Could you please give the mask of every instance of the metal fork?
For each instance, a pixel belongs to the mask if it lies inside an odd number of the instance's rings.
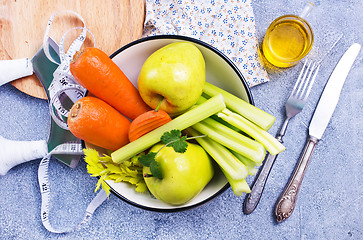
[[[308,61],[310,62],[305,62],[297,80],[293,89],[287,101],[285,106],[286,112],[286,116],[284,121],[276,137],[278,141],[283,142],[282,139],[285,134],[290,119],[302,111],[318,72],[321,64],[312,63],[312,61]],[[246,198],[244,202],[244,206],[243,210],[245,214],[250,214],[257,206],[261,197],[263,191],[269,174],[277,155],[268,154],[265,160],[264,164],[255,181],[251,189],[251,193],[247,194]]]

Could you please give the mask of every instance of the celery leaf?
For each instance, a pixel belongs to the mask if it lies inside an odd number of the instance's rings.
[[[146,184],[145,183],[143,177],[142,169],[142,165],[138,161],[136,156],[120,164],[114,163],[110,156],[106,155],[100,156],[97,150],[87,148],[83,150],[85,154],[85,161],[87,164],[87,170],[89,174],[93,177],[99,177],[98,181],[96,185],[95,192],[96,192],[102,187],[106,192],[109,197],[110,191],[110,186],[106,182],[106,180],[112,180],[116,182],[127,182],[135,186],[135,191],[141,192],[147,188],[142,186]]]

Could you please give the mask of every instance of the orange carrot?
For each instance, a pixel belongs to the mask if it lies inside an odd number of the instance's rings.
[[[152,109],[142,100],[136,87],[131,83],[127,77],[122,71],[104,52],[97,48],[87,48],[75,55],[73,60],[70,65],[70,70],[76,81],[97,97],[105,101],[125,116],[132,120],[141,114]]]
[[[85,141],[95,145],[101,147],[114,151],[129,143],[128,137],[128,133],[130,125],[130,121],[107,103],[95,97],[91,97],[87,96],[80,99],[72,106],[67,121],[70,132],[75,136]]]
[[[134,120],[132,122],[130,126],[129,133],[129,138],[130,142],[133,141],[147,133],[161,126],[170,121],[171,121],[171,117],[165,111],[161,110],[155,111],[157,110],[152,110],[140,115]]]

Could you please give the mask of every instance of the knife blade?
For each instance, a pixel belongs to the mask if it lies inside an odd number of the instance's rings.
[[[275,210],[276,219],[279,223],[290,217],[295,207],[298,194],[304,175],[304,174],[313,151],[316,145],[322,137],[328,125],[339,100],[339,97],[348,74],[361,48],[360,44],[354,43],[348,49],[340,59],[332,73],[322,93],[309,125],[309,135],[306,143],[293,174],[285,188],[276,203]]]
[[[309,134],[320,140],[332,116],[339,99],[340,94],[344,83],[347,76],[359,52],[361,47],[359,44],[355,43],[347,50],[338,63],[330,77],[325,87],[310,123],[309,128]]]

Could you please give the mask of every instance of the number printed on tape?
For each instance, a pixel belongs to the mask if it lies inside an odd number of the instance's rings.
[[[49,109],[52,118],[57,125],[62,128],[68,130],[66,119],[70,111],[64,108],[63,103],[64,102],[69,99],[74,103],[79,99],[85,96],[86,92],[85,88],[78,84],[70,73],[70,63],[73,56],[81,47],[86,38],[87,31],[94,37],[93,35],[86,27],[83,18],[78,14],[72,11],[64,11],[62,12],[58,12],[52,15],[48,22],[43,41],[43,47],[45,54],[49,59],[51,61],[59,65],[55,72],[53,74],[53,79],[48,89],[49,95]],[[50,196],[51,192],[49,182],[48,170],[50,159],[53,154],[59,154],[82,155],[83,153],[82,145],[79,143],[68,142],[57,146],[41,160],[38,171],[38,179],[41,195],[42,202],[41,205],[41,219],[44,227],[49,231],[55,233],[65,233],[80,229],[88,224],[95,209],[99,206],[107,199],[107,195],[104,191],[100,191],[95,198],[89,205],[82,221],[77,227],[66,230],[58,230],[53,228],[49,220],[50,200]],[[59,48],[60,58],[61,62],[57,63],[50,55],[48,42],[49,34],[54,18],[64,12],[74,14],[82,21],[84,27],[79,27],[68,30],[62,37]],[[74,29],[82,29],[82,33],[74,40],[66,53],[64,50],[64,40],[68,32]]]

